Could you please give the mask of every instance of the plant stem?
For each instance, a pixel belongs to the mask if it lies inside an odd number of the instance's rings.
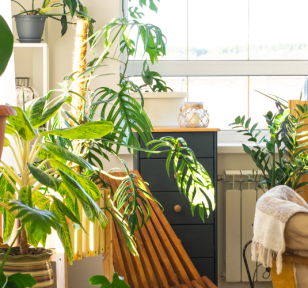
[[[18,2],[14,0],[10,0],[16,3],[21,7],[22,7],[27,14],[28,14],[26,9],[23,7],[25,6],[23,6]]]
[[[25,255],[28,254],[28,244],[26,232],[24,228],[23,228],[19,230],[21,230],[21,232],[20,247],[20,251],[21,255]]]
[[[273,157],[272,172],[271,187],[272,189],[275,185],[275,165],[276,167],[275,162],[275,154],[276,140],[275,138],[273,152],[272,158]]]
[[[34,10],[34,0],[32,0],[32,10]]]
[[[123,19],[125,17],[124,4],[124,0],[122,0],[122,9]]]
[[[4,257],[0,266],[0,271],[3,271],[3,268],[6,261],[13,246],[20,234],[23,229],[24,225],[22,225],[19,230],[14,239],[12,243],[8,249]]]

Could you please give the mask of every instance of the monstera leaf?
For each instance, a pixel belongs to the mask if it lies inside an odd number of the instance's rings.
[[[104,276],[99,275],[93,276],[89,279],[91,285],[101,285],[100,288],[130,288],[130,286],[126,283],[125,282],[121,276],[122,279],[120,279],[119,275],[116,273],[113,274],[113,280],[111,284],[108,279]]]

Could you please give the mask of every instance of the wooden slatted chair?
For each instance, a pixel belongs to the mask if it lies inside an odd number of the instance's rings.
[[[287,252],[283,254],[283,259],[282,272],[278,275],[276,271],[276,263],[275,259],[273,262],[273,266],[271,269],[271,273],[273,288],[286,288],[284,287],[292,288],[296,288],[297,286],[296,281],[296,277],[294,273],[294,264],[298,264],[308,266],[308,257],[306,257],[294,254],[288,251]]]
[[[131,288],[204,288],[218,288],[205,276],[201,277],[187,254],[178,238],[165,217],[158,204],[144,197],[150,207],[150,218],[140,230],[135,232],[137,246],[138,252],[140,257],[135,257],[130,253],[126,244],[121,237],[117,227],[113,223],[113,251],[114,267],[115,271],[125,278]],[[115,192],[121,182],[107,177],[103,176],[104,180],[110,185]],[[116,176],[125,176],[125,173],[112,173]],[[134,171],[135,174],[141,177],[138,171]]]

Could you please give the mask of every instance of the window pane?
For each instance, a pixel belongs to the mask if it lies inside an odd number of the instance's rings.
[[[250,13],[249,17],[250,21],[250,33],[249,40],[250,45],[249,52],[249,60],[266,60],[270,59],[275,60],[308,60],[308,33],[306,33],[306,27],[308,27],[308,19],[307,15],[308,7],[308,0],[287,0],[283,1],[279,0],[250,0]]]
[[[188,32],[189,60],[248,60],[248,0],[190,0],[188,8]]]
[[[203,102],[210,116],[210,127],[215,127],[224,130],[230,130],[229,124],[234,122],[234,119],[240,114],[247,114],[248,110],[248,77],[188,77],[188,85],[189,101],[198,101]]]
[[[158,14],[145,7],[142,11],[145,15],[145,17],[138,20],[141,23],[149,23],[158,26],[167,39],[166,52],[167,55],[161,58],[160,60],[187,60],[187,0],[166,0],[158,2]],[[138,43],[138,49],[137,54],[135,59],[138,60],[144,59],[142,51],[143,51],[141,41],[140,42],[140,46]],[[139,7],[139,0],[133,0],[130,2],[128,2],[128,6]],[[136,39],[136,35],[132,39]],[[140,12],[142,10],[139,8]]]
[[[267,129],[267,125],[264,116],[268,111],[272,111],[273,113],[277,113],[277,109],[274,101],[260,94],[256,90],[268,95],[269,94],[275,95],[282,98],[286,100],[295,100],[300,98],[300,93],[302,88],[303,82],[303,76],[254,76],[249,78],[250,82],[249,89],[250,93],[249,106],[250,108],[249,115],[252,119],[252,123],[259,123],[258,127],[261,128]],[[283,102],[282,103],[287,105],[287,103]]]
[[[162,77],[162,78],[166,83],[167,86],[171,88],[174,92],[187,92],[187,77]],[[144,83],[141,77],[130,77],[130,81],[131,79],[136,85],[140,86],[144,84]],[[150,90],[149,87],[144,87],[147,89],[145,90]],[[143,88],[142,90],[144,91],[145,89]]]

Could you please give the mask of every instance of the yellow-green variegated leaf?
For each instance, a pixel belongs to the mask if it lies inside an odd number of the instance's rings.
[[[36,137],[36,135],[34,129],[30,123],[28,119],[20,107],[13,107],[16,111],[17,112],[17,116],[11,116],[7,117],[7,120],[12,127],[16,129],[17,132],[22,139],[26,141],[30,141]]]
[[[101,121],[95,121],[91,122],[78,126],[74,126],[74,127],[56,130],[46,131],[41,133],[41,137],[49,134],[59,136],[70,139],[95,139],[100,138],[112,132],[113,130],[113,123],[109,121],[105,121],[103,120]]]
[[[102,229],[104,229],[107,225],[108,221],[106,216],[100,208],[96,203],[75,180],[64,172],[59,169],[60,170],[58,170],[63,181],[61,185],[65,185],[64,186],[66,190],[74,199],[76,196],[82,205],[85,213],[89,219],[90,221],[95,222],[94,221],[96,217]],[[91,215],[93,213],[95,217],[94,220]]]
[[[77,173],[66,165],[56,160],[52,160],[51,159],[50,164],[53,168],[57,168],[60,169],[77,181],[93,200],[96,201],[100,199],[101,195],[97,186],[94,182],[83,176]]]
[[[13,135],[18,132],[16,130],[14,127],[7,123],[6,126],[5,133],[11,135]]]
[[[54,213],[58,218],[59,222],[56,228],[57,233],[60,240],[63,246],[68,259],[70,264],[72,264],[73,258],[73,250],[72,243],[70,235],[70,233],[66,218],[64,215],[55,204],[56,203],[52,203],[50,207],[50,211]]]
[[[48,197],[44,196],[40,191],[36,191],[36,192],[32,194],[33,204],[40,209],[47,210],[49,210],[50,205],[50,201],[49,201]]]
[[[39,98],[35,101],[28,107],[27,112],[28,117],[31,124],[34,128],[38,128],[44,124],[49,120],[57,113],[64,103],[69,103],[73,100],[71,96],[64,96],[58,99],[57,101],[53,102],[47,103],[47,100],[50,95],[47,95],[47,96]]]
[[[23,186],[18,192],[18,200],[21,201],[28,206],[32,208],[33,207],[33,203],[31,186]],[[31,223],[29,221],[25,226],[25,228],[27,236],[28,243],[32,245],[36,248],[38,246],[39,242],[30,232],[29,234],[29,228],[31,225]]]
[[[50,200],[46,197],[44,197],[44,196],[41,192],[37,191],[32,194],[33,205],[34,203],[36,207],[40,209],[49,211],[50,209]],[[40,241],[40,242],[44,248],[45,247],[47,238],[47,234],[44,234],[44,235]]]
[[[27,163],[27,165],[31,173],[36,180],[45,186],[50,188],[56,191],[58,190],[61,184],[61,180],[58,179],[52,176],[51,176],[35,166],[29,163]]]
[[[61,158],[66,160],[77,164],[85,169],[94,170],[92,166],[86,161],[82,158],[78,156],[64,148],[58,145],[49,142],[47,143],[43,143],[42,145],[43,149],[44,149],[51,154],[51,158],[56,159]]]
[[[15,216],[13,213],[6,209],[4,209],[4,212],[3,217],[4,215],[3,227],[4,231],[3,236],[3,243],[7,244],[10,239],[15,222]],[[5,199],[4,201],[7,205],[8,203],[8,199],[14,199],[14,197],[12,193],[8,192],[5,193]]]
[[[4,202],[5,194],[7,191],[7,185],[8,181],[7,180],[4,176],[5,175],[1,174],[0,179],[0,200]],[[0,209],[0,213],[4,214],[4,209],[1,205]]]
[[[85,230],[80,220],[76,216],[64,203],[54,196],[51,196],[52,200],[53,198],[53,203],[63,215],[67,217],[72,221],[77,224],[87,233],[88,231]]]
[[[8,138],[5,137],[4,140],[4,147],[6,147],[10,146],[10,140],[9,142]]]

